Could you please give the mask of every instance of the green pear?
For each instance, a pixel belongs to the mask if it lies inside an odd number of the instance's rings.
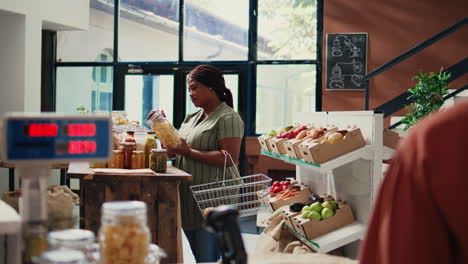
[[[320,205],[324,208],[327,208],[333,210],[335,210],[335,208],[333,204],[329,201],[326,201],[324,202]]]
[[[301,211],[301,213],[303,213],[307,211],[307,212],[311,210],[309,206],[308,207],[307,205],[303,207]]]
[[[323,219],[326,219],[333,216],[334,215],[334,211],[328,208],[323,208],[322,212],[321,210],[321,215]]]
[[[315,211],[319,213],[321,212],[323,207],[321,206],[320,202],[316,202],[310,205],[310,209],[313,211]]]
[[[322,219],[321,215],[319,215],[321,214],[315,211],[310,211],[308,215],[309,220],[310,219],[313,219],[319,221]]]
[[[308,219],[308,216],[310,212],[311,211],[307,210],[303,212],[302,211],[301,215],[304,219]]]

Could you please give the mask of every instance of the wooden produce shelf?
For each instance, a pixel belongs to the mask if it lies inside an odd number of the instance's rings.
[[[343,165],[361,158],[366,159],[370,159],[371,147],[369,146],[365,146],[358,149],[338,157],[325,163],[319,164],[310,163],[300,159],[292,158],[286,155],[281,155],[263,150],[261,150],[261,154],[270,157],[274,158],[279,159],[286,162],[304,167],[311,168],[321,172],[326,172]]]

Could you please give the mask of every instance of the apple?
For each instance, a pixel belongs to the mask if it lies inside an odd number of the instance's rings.
[[[273,187],[281,186],[281,182],[277,181],[276,181],[272,184],[272,188]]]
[[[288,186],[290,183],[289,181],[281,181],[280,184],[284,186],[284,185]]]
[[[321,215],[323,219],[326,219],[333,216],[334,215],[334,211],[328,208],[323,208],[321,212]]]
[[[310,211],[307,218],[312,219],[319,221],[323,218],[322,217],[321,214],[315,211]]]
[[[321,212],[323,208],[319,202],[316,202],[312,204],[311,203],[310,207],[312,211],[315,211],[319,213]]]
[[[280,186],[276,186],[272,188],[271,191],[271,192],[276,193],[281,192],[283,190]]]

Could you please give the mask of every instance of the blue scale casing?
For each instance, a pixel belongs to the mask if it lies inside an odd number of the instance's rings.
[[[80,160],[103,160],[109,157],[111,147],[110,144],[111,128],[110,119],[95,119],[97,120],[83,118],[82,120],[78,119],[67,120],[53,119],[9,119],[4,122],[6,135],[6,159],[11,162],[18,161],[64,160],[62,161],[79,159]],[[32,137],[27,134],[24,129],[31,124],[56,124],[58,128],[57,136],[53,137]],[[76,136],[72,137],[66,134],[66,127],[70,124],[95,124],[96,132],[94,136],[78,137]],[[95,152],[89,153],[72,154],[68,153],[68,144],[72,141],[78,141],[95,142]]]

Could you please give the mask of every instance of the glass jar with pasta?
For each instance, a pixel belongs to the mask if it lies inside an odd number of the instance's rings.
[[[66,249],[71,250],[77,250],[83,253],[87,259],[87,263],[93,264],[97,262],[92,255],[92,246],[95,240],[94,233],[88,230],[78,229],[66,229],[68,230],[53,231],[48,234],[48,245],[49,250],[62,250]]]
[[[147,123],[152,129],[163,145],[171,147],[176,146],[179,142],[179,136],[176,130],[172,124],[167,119],[163,111],[161,110],[155,110],[149,118]]]
[[[100,262],[103,264],[121,263],[136,264],[144,264],[148,253],[148,249],[150,241],[150,232],[147,223],[147,209],[145,203],[138,201],[116,201],[103,203],[102,210],[101,227],[99,231],[99,239],[101,255]]]

